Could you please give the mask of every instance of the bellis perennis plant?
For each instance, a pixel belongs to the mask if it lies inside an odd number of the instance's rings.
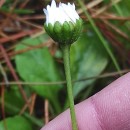
[[[75,5],[73,4],[67,3],[69,4],[59,3],[59,5],[56,5],[56,1],[52,0],[51,6],[47,4],[47,8],[43,10],[46,16],[46,21],[44,25],[46,31],[54,41],[58,42],[62,50],[63,54],[64,65],[66,78],[67,84],[68,99],[69,99],[70,110],[72,125],[73,130],[78,130],[76,118],[74,107],[74,101],[73,96],[71,79],[70,66],[70,45],[78,39],[81,32],[82,25],[82,21],[77,13],[75,9]]]
[[[47,8],[43,10],[46,16],[46,21],[44,25],[46,31],[50,36],[55,41],[61,44],[68,43],[66,44],[71,44],[77,40],[80,34],[82,26],[82,21],[79,16],[75,9],[75,5],[73,4],[67,3],[69,4],[59,3],[59,5],[56,5],[56,2],[53,0],[52,1],[51,6],[49,5],[47,5]]]

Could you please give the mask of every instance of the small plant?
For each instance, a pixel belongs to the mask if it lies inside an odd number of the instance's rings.
[[[46,16],[46,22],[44,26],[46,31],[54,41],[58,42],[58,43],[61,48],[63,55],[64,65],[66,78],[67,84],[67,89],[69,101],[71,118],[72,122],[72,126],[73,130],[78,130],[78,126],[77,125],[75,112],[74,107],[74,102],[72,90],[71,76],[70,67],[70,48],[71,44],[75,42],[78,39],[81,32],[82,25],[82,21],[79,16],[75,10],[75,6],[73,3],[72,6],[69,2],[68,4],[60,3],[59,6],[56,6],[56,2],[53,0],[52,1],[51,6],[49,5],[48,4],[47,9],[44,9],[44,12]]]

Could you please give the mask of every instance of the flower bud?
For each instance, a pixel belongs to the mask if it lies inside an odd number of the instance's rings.
[[[75,9],[75,5],[73,3],[72,6],[69,2],[68,4],[60,3],[59,6],[56,6],[56,2],[53,0],[52,1],[51,6],[49,5],[48,4],[47,9],[44,9],[44,12],[46,16],[46,21],[44,25],[46,31],[50,36],[53,40],[61,44],[71,44],[77,40],[81,32],[82,26],[82,20],[77,13]]]

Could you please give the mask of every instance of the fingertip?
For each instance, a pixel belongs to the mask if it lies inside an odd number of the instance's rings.
[[[98,93],[86,100],[80,103],[75,106],[76,111],[76,115],[78,123],[79,130],[84,130],[88,129],[93,130],[121,130],[125,129],[126,130],[130,130],[130,123],[129,125],[130,119],[130,73],[127,73],[127,74],[121,77],[117,80]],[[70,117],[69,110],[66,111],[57,117],[49,123],[44,127],[40,130],[72,130],[71,126],[71,122]]]

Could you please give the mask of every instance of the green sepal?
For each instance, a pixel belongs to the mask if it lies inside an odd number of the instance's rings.
[[[54,29],[53,29],[55,33],[61,33],[62,25],[61,26],[60,22],[56,21],[54,25]]]
[[[54,34],[54,30],[53,32],[54,26],[50,23],[48,23],[49,32],[51,37],[52,37],[52,39],[56,41],[57,38],[56,37]]]
[[[54,34],[53,30],[54,26],[50,23],[48,23],[48,26],[45,22],[44,26],[45,30],[52,39],[56,41],[57,38],[56,37]]]
[[[50,35],[51,35],[47,24],[45,22],[44,27],[45,31]]]
[[[56,36],[56,40],[57,42],[61,42],[62,40],[62,33],[61,35],[62,31],[62,24],[61,26],[60,22],[56,21],[54,25],[53,32],[55,34],[52,34]]]
[[[75,28],[75,24],[71,22],[69,22],[71,34],[69,35],[71,36],[70,39],[70,44],[74,43],[73,42],[73,36],[75,32],[74,33]]]
[[[62,27],[63,36],[62,37],[63,41],[67,43],[68,41],[69,43],[71,32],[71,28],[68,22],[64,22],[63,26]]]
[[[77,21],[76,19],[75,30],[74,28],[74,33],[72,41],[76,41],[79,37],[81,33],[82,27],[82,19],[78,19]]]
[[[51,23],[48,23],[48,28],[51,35],[53,35],[53,27]]]
[[[71,33],[75,33],[74,32],[75,25],[71,22],[69,22],[70,29]]]

